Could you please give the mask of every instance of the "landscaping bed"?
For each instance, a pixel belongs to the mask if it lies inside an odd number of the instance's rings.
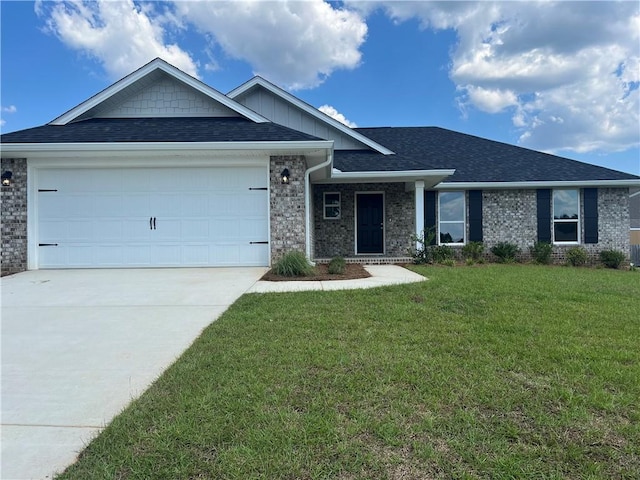
[[[346,264],[344,274],[330,274],[328,271],[328,264],[316,264],[314,274],[306,276],[296,276],[294,277],[282,276],[275,274],[271,269],[260,279],[266,281],[320,281],[343,280],[366,278],[371,276],[361,264]]]

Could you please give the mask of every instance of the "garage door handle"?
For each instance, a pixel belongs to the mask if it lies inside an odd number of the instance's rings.
[[[253,241],[249,242],[251,245],[258,244],[268,244],[268,241]]]
[[[153,217],[153,228],[155,231],[156,227],[156,217]]]
[[[150,225],[150,230],[154,229],[153,228],[153,217],[150,217],[149,223]]]

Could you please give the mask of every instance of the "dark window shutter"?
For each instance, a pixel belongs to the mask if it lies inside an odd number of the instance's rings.
[[[469,196],[469,241],[476,242],[483,242],[483,229],[482,206],[482,190],[471,190],[468,192]]]
[[[432,246],[436,244],[436,235],[437,230],[436,225],[436,213],[437,209],[436,200],[436,191],[424,191],[424,218],[425,238],[429,232],[434,232],[433,238],[431,242]]]
[[[598,235],[598,188],[585,188],[583,192],[584,202],[584,242],[592,244],[598,243],[599,240]]]
[[[551,243],[551,189],[537,189],[537,238],[538,242],[544,242]]]

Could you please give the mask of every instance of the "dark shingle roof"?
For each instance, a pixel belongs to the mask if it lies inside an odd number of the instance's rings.
[[[322,139],[270,122],[258,123],[242,118],[230,117],[226,118],[198,117],[194,118],[186,117],[160,118],[95,118],[62,125],[46,125],[1,135],[0,143],[98,143],[121,142],[249,142],[292,141],[313,141]]]
[[[640,179],[633,175],[573,160],[436,127],[382,127],[378,128],[359,128],[355,130],[394,151],[395,155],[384,156],[370,151],[336,151],[334,157],[334,167],[344,172],[365,171],[422,170],[437,169],[455,169],[456,173],[445,181],[450,182],[509,182],[611,180]]]

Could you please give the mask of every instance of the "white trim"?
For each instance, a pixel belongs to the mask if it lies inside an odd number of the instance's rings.
[[[415,226],[416,224],[415,232],[417,239],[423,234],[424,228],[424,214],[425,210],[424,199],[424,180],[417,180],[415,183],[414,193],[415,197],[414,199],[415,203]],[[420,242],[416,240],[416,249],[420,248]]]
[[[308,261],[312,264],[314,264],[311,259],[311,196],[312,194],[310,177],[312,173],[328,166],[330,171],[333,164],[333,152],[331,149],[327,155],[327,159],[319,164],[309,168],[305,172],[304,178],[305,180],[304,190],[305,210],[305,251]]]
[[[386,198],[385,191],[356,191],[354,194],[354,249],[355,255],[379,255],[384,256],[386,251]],[[358,195],[371,195],[376,194],[382,195],[383,211],[383,225],[382,252],[378,253],[359,253],[357,248],[358,244],[358,217],[357,213],[358,207]]]
[[[2,154],[9,153],[18,153],[34,155],[39,154],[50,154],[58,152],[87,152],[103,154],[109,152],[153,152],[214,151],[254,150],[259,151],[303,151],[307,153],[320,150],[333,149],[333,141],[322,141],[286,141],[264,142],[130,142],[62,143],[29,143],[1,144]]]
[[[636,196],[640,195],[640,189],[639,191],[635,192],[631,194],[630,193],[630,198],[632,198]]]
[[[467,195],[465,190],[455,190],[453,191],[442,192],[445,193],[461,193],[463,198],[463,217],[462,221],[458,220],[452,221],[444,221],[440,219],[442,218],[441,211],[441,195],[437,194],[437,237],[436,242],[438,245],[457,246],[466,245],[467,241]],[[458,242],[442,243],[440,239],[441,235],[441,223],[450,224],[457,224],[462,223],[463,227],[463,243]]]
[[[543,181],[521,182],[443,182],[434,187],[437,190],[458,190],[487,189],[525,189],[548,188],[570,188],[593,187],[631,187],[636,186],[640,187],[640,178],[638,179],[612,180],[596,180],[574,181]]]
[[[581,190],[576,188],[570,188],[562,189],[553,189],[551,197],[551,219],[552,223],[551,227],[552,241],[553,245],[581,245],[582,222],[583,196]],[[577,207],[578,219],[555,219],[554,211],[555,207],[555,203],[554,199],[556,191],[561,191],[564,190],[577,192]],[[555,223],[575,223],[577,230],[577,241],[557,241],[555,238]]]
[[[155,71],[161,70],[181,82],[231,109],[242,116],[257,123],[269,122],[269,120],[205,84],[199,80],[169,64],[160,58],[156,58],[139,69],[128,75],[67,112],[51,121],[49,125],[65,125],[74,120],[106,100]]]
[[[323,220],[337,220],[341,219],[341,210],[342,212],[341,203],[341,192],[323,192]],[[327,205],[326,198],[327,195],[338,195],[338,216],[332,217],[326,217],[326,209]],[[337,205],[328,205],[334,207]]]
[[[356,140],[385,155],[395,154],[394,152],[327,115],[310,105],[285,91],[268,81],[256,75],[255,77],[229,92],[226,97],[234,99],[257,86],[261,86],[270,92],[321,121],[329,125]]]

